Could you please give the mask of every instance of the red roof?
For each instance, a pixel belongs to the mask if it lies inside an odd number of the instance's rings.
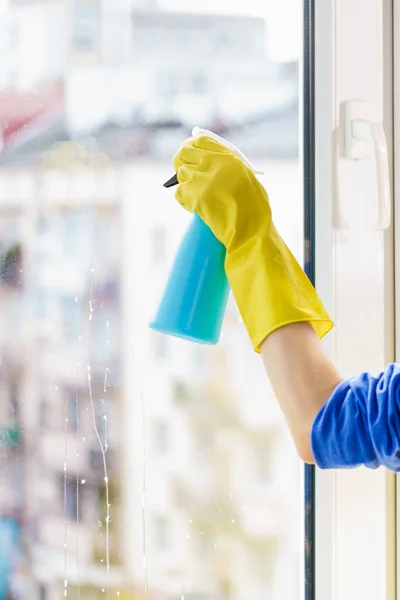
[[[9,145],[16,135],[29,125],[42,118],[57,108],[62,106],[64,98],[64,90],[62,84],[56,84],[40,88],[24,93],[12,91],[0,91],[0,133],[4,146]]]

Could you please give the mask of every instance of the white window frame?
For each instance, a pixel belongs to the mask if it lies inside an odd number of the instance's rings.
[[[333,215],[333,198],[335,193],[332,158],[332,132],[335,127],[334,113],[335,43],[334,19],[335,0],[327,0],[322,3],[316,3],[315,10],[315,139],[316,169],[315,176],[316,198],[315,249],[315,285],[325,304],[330,315],[335,315],[334,304],[333,274],[334,266],[332,251],[332,223],[330,219],[322,218],[324,214]],[[335,599],[334,582],[335,498],[336,476],[335,471],[321,471],[317,469],[316,478],[316,493],[315,554],[316,558],[315,573],[316,598]],[[325,348],[332,357],[335,353],[335,337],[331,334],[323,342]]]
[[[394,133],[393,138],[393,166],[394,190],[394,226],[395,232],[400,231],[400,192],[399,188],[396,184],[400,176],[400,59],[399,55],[400,47],[400,2],[397,0],[393,0],[393,26],[391,32],[393,37],[392,42],[393,51],[392,54],[393,59],[392,63],[393,83],[393,127]],[[394,235],[394,242],[395,270],[394,284],[395,310],[395,357],[396,361],[400,361],[400,242],[399,236]],[[392,520],[396,523],[395,532],[392,539],[388,537],[388,543],[396,548],[400,539],[400,520],[398,516],[400,513],[400,479],[397,475],[394,483],[389,481],[394,499],[393,505],[391,509]],[[395,556],[391,563],[391,570],[396,573],[400,573],[400,557],[399,552],[395,552]],[[393,597],[400,595],[400,578],[398,576],[394,589]]]
[[[357,33],[361,27],[369,27],[375,31],[375,13],[371,15],[370,9],[381,9],[382,20],[376,29],[381,36],[385,24],[386,33],[390,30],[392,0],[314,0],[316,32],[315,40],[316,74],[315,118],[316,140],[316,287],[331,315],[336,318],[335,283],[334,219],[336,200],[336,151],[332,142],[333,134],[338,126],[338,107],[336,97],[336,86],[338,78],[348,67],[346,63],[337,62],[337,43],[349,43],[349,53],[357,50]],[[395,495],[394,476],[388,473],[384,478],[382,494],[386,503],[378,507],[386,516],[385,530],[373,548],[372,559],[381,556],[384,568],[363,568],[363,552],[371,553],[371,547],[361,548],[357,546],[356,531],[352,530],[352,512],[344,504],[341,493],[347,480],[351,486],[359,484],[364,490],[376,486],[374,477],[365,477],[365,470],[359,469],[346,473],[316,470],[316,532],[315,545],[316,565],[315,600],[395,600]],[[126,386],[142,398],[141,379],[147,368],[140,360],[140,341],[146,337],[141,335],[143,325],[138,317],[143,309],[133,287],[126,290],[126,301],[130,309],[127,314],[126,330],[133,334],[125,338]],[[122,471],[130,479],[134,457],[143,454],[143,414],[138,419],[132,402],[127,404],[123,422],[125,429],[121,434],[132,441],[132,452],[124,456]],[[143,566],[137,563],[129,540],[125,537],[122,550],[126,569],[140,580]],[[146,240],[124,234],[124,255],[138,257]],[[382,79],[388,76],[391,52],[391,40],[382,41],[381,73]],[[125,510],[129,510],[133,521],[140,522],[142,518],[142,506],[132,506],[129,491],[121,501]],[[343,564],[342,554],[348,552],[340,535],[344,524],[349,526],[351,560],[348,565]],[[337,353],[335,332],[324,339],[324,346],[334,359]],[[389,317],[387,324],[387,349],[385,358],[387,362],[393,359],[393,347],[390,341],[391,321]],[[390,282],[394,274],[388,261],[388,316],[393,316]],[[385,121],[388,143],[391,138],[390,101],[383,117]],[[127,203],[124,224],[128,228],[134,217],[132,203]],[[377,510],[377,506],[364,495],[364,508],[372,514]],[[137,478],[132,481],[132,486],[137,486],[137,495],[143,492],[143,479]],[[129,281],[132,265],[125,264],[123,280]],[[371,529],[368,520],[360,520],[359,515],[353,514],[358,520],[366,530]],[[388,99],[391,95],[389,78],[389,89],[384,89],[384,99]],[[390,249],[390,234],[387,238]],[[400,344],[400,334],[396,337]]]
[[[337,96],[338,80],[343,91],[346,77],[376,77],[378,86],[382,84],[383,99],[381,117],[385,127],[389,151],[391,156],[393,131],[392,114],[392,0],[326,0],[315,3],[315,68],[316,192],[316,286],[334,320],[336,316],[335,220],[337,203],[337,158],[334,133],[339,126],[339,106]],[[367,600],[396,600],[396,495],[395,476],[388,472],[382,476],[356,469],[350,472],[316,471],[316,600],[353,600],[358,597]],[[393,298],[394,267],[391,258],[393,239],[393,229],[384,234],[385,252],[385,317],[384,363],[394,360],[393,333],[394,329]],[[346,506],[346,486],[352,489],[358,485],[365,491],[371,489],[371,495],[364,494],[362,515],[355,514],[354,507]],[[344,61],[343,44],[347,44],[347,56],[364,56],[373,63],[370,69],[361,69],[356,73],[348,73],[355,60]],[[366,37],[358,33],[369,29],[377,36],[374,49],[380,46],[382,54],[362,47]],[[324,340],[325,348],[333,358],[337,359],[336,337],[334,332]],[[370,547],[364,547],[358,540],[361,526],[371,531]],[[364,518],[366,513],[374,515],[377,511],[385,513],[379,525],[374,525]],[[379,507],[371,497],[375,485],[381,486]],[[395,0],[395,12],[399,25],[398,37],[400,40],[400,13],[399,2]],[[397,352],[400,353],[400,333],[398,329],[397,336]],[[394,54],[399,56],[400,44],[398,39]],[[396,264],[400,265],[400,251],[398,247]],[[344,531],[348,527],[347,547]],[[341,52],[336,51],[338,43],[342,44]],[[379,13],[378,25],[375,19]],[[369,98],[348,98],[368,100]]]

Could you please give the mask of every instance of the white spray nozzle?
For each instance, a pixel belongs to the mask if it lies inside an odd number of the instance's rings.
[[[265,173],[258,171],[256,171],[250,162],[240,150],[235,146],[231,143],[216,134],[211,131],[195,126],[192,131],[192,136],[194,137],[207,136],[212,138],[227,148],[242,160],[246,166],[256,174],[260,174],[262,175]]]

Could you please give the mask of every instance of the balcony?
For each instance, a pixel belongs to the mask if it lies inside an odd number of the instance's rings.
[[[241,511],[238,523],[244,536],[255,543],[259,543],[265,540],[281,536],[286,526],[287,518],[285,502],[278,498],[270,498],[264,503],[258,503],[250,502],[246,505],[246,509]]]
[[[114,591],[113,598],[116,594],[116,590],[122,590],[126,588],[130,579],[120,567],[112,568],[108,574],[103,564],[97,565],[90,561],[90,541],[93,539],[89,531],[82,532],[83,536],[81,539],[81,530],[71,526],[67,547],[72,552],[68,556],[68,596],[76,597],[76,586],[79,582],[81,592],[88,588],[98,590],[107,587]],[[47,529],[54,525],[57,536],[57,546],[43,543],[35,545],[32,549],[32,561],[33,573],[38,580],[60,581],[60,590],[62,590],[65,577],[65,553],[64,549],[65,527],[64,522],[58,523],[49,519]],[[79,571],[73,566],[76,562],[76,555],[74,550],[76,546],[76,539],[79,534]],[[123,592],[119,595],[122,600]],[[127,596],[128,599],[136,596]],[[51,536],[52,541],[56,536]],[[64,594],[60,591],[60,597]]]
[[[96,447],[89,449],[88,454],[87,467],[91,475],[96,478],[104,478],[104,462],[103,455],[100,449]],[[108,449],[105,455],[106,460],[107,472],[112,472],[116,470],[117,464],[115,452],[111,449]]]
[[[43,339],[44,328],[42,326],[40,343],[38,347],[39,358],[44,376],[59,382],[61,385],[65,384],[71,386],[75,386],[79,388],[87,386],[88,376],[87,369],[88,361],[86,349],[83,345],[79,345],[69,346],[60,342],[55,341],[50,337],[54,334],[49,327],[48,339]]]
[[[46,467],[57,473],[62,473],[66,462],[67,472],[76,473],[77,457],[79,455],[79,469],[80,475],[89,481],[98,482],[104,480],[104,471],[103,456],[100,449],[94,445],[98,441],[89,444],[87,440],[84,445],[81,438],[78,440],[74,432],[69,432],[65,433],[59,430],[57,431],[48,431],[43,434],[38,442],[38,449]],[[116,454],[114,448],[108,448],[106,455],[106,462],[108,475],[111,476],[117,467]]]
[[[233,524],[237,522],[238,510],[229,493],[223,486],[212,485],[212,474],[207,478],[208,482],[189,473],[187,474],[179,474],[174,477],[172,481],[173,495],[173,500],[175,504],[187,510],[195,522],[200,526],[205,526],[218,527],[219,531],[231,529]]]
[[[240,416],[234,395],[230,392],[229,388],[221,383],[213,381],[199,382],[194,383],[186,380],[176,379],[174,383],[174,399],[177,406],[186,409],[188,417],[197,425],[207,427],[211,426],[218,429],[222,426],[232,428],[240,427]]]
[[[110,521],[109,536],[109,558],[111,567],[117,567],[122,565],[123,559],[122,551],[120,541],[120,529],[118,524],[119,520],[118,518],[113,520],[116,522]],[[105,564],[106,556],[106,529],[104,524],[102,529],[93,531],[91,554],[91,559],[93,563],[98,565]]]
[[[88,381],[88,364],[91,368],[92,388],[98,383],[103,387],[105,375],[107,372],[107,382],[113,388],[119,386],[122,377],[120,355],[120,349],[117,345],[106,352],[101,349],[94,353],[85,340],[75,344],[69,344],[61,340],[55,342],[50,336],[47,344],[43,342],[40,350],[43,371],[48,377],[70,386],[87,387]]]
[[[199,527],[217,530],[219,534],[225,532],[233,535],[251,545],[262,545],[273,538],[280,537],[286,528],[288,515],[285,503],[280,498],[268,498],[264,503],[258,502],[248,502],[243,510],[241,499],[231,495],[223,486],[215,485],[199,492],[198,486],[192,487],[187,479],[182,477],[175,477],[173,481],[173,499],[176,504],[190,513],[193,523]]]
[[[48,515],[47,517],[43,516],[38,523],[38,539],[43,546],[56,552],[64,552],[64,544],[67,543],[67,551],[68,555],[75,554],[78,536],[79,536],[79,559],[83,564],[91,562],[92,549],[93,545],[94,537],[91,524],[87,525],[83,523],[75,523],[69,520],[67,530],[63,517]]]

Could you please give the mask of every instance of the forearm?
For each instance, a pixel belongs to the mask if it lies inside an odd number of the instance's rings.
[[[310,433],[315,417],[331,396],[335,388],[342,380],[334,365],[324,351],[320,342],[313,328],[307,323],[296,323],[279,329],[270,335],[263,343],[261,347],[262,358],[274,391],[282,410],[299,454],[305,462],[314,463],[314,458],[311,450]]]
[[[384,466],[396,472],[400,472],[400,365],[392,363],[377,375],[366,372],[347,379],[342,379],[333,364],[327,356],[310,325],[301,323],[284,327],[269,336],[262,345],[262,358],[300,456],[306,462],[315,463],[321,468],[350,468],[363,465],[369,468]]]

